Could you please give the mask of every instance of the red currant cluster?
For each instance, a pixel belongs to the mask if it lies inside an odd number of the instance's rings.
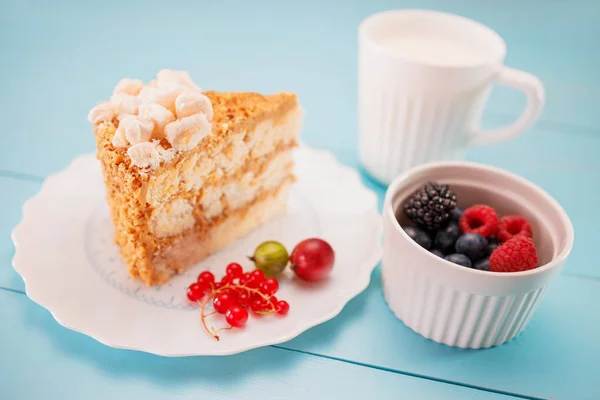
[[[215,313],[225,314],[226,320],[229,326],[221,329],[241,328],[245,326],[249,316],[248,309],[259,315],[267,315],[275,312],[281,315],[287,314],[289,310],[289,304],[284,300],[278,300],[275,294],[279,288],[279,282],[273,278],[265,279],[264,273],[260,270],[254,270],[250,272],[244,272],[242,266],[237,263],[230,263],[226,269],[226,274],[218,283],[211,271],[204,271],[199,274],[197,281],[189,286],[187,290],[187,297],[190,301],[199,303],[201,307],[201,318],[204,329],[215,339],[219,340],[218,331],[213,328],[208,329],[205,318]],[[211,301],[214,311],[206,315],[205,309]]]

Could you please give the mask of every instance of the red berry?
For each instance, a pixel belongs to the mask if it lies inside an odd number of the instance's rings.
[[[259,313],[265,311],[268,307],[268,302],[261,298],[260,299],[256,299],[252,301],[251,306],[251,310],[256,313]]]
[[[213,283],[209,282],[206,281],[201,278],[199,278],[197,282],[197,284],[201,287],[203,292],[210,292],[213,286]]]
[[[204,290],[202,286],[197,283],[193,283],[188,287],[187,292],[187,297],[190,301],[195,302],[201,299],[204,295]]]
[[[243,273],[241,277],[239,279],[239,284],[241,285],[245,285],[247,283],[250,278],[250,274],[248,271],[247,273]]]
[[[280,300],[279,302],[278,300],[276,307],[277,313],[281,315],[285,315],[287,314],[289,310],[289,306],[288,302],[284,300]]]
[[[531,238],[532,236],[532,229],[530,223],[524,218],[520,216],[505,216],[500,219],[498,226],[498,230],[496,236],[499,242],[504,242],[516,236],[523,236]]]
[[[465,210],[459,220],[459,227],[463,233],[476,233],[488,238],[496,233],[498,225],[498,218],[496,212],[492,207],[485,205],[474,205]]]
[[[502,244],[492,252],[489,260],[490,270],[494,272],[517,272],[534,269],[538,266],[539,261],[535,245],[532,239],[524,236],[516,236]]]
[[[232,305],[226,312],[225,316],[227,321],[231,326],[240,328],[244,326],[248,319],[248,312],[243,308],[237,305]]]
[[[229,295],[232,299],[237,299],[238,295],[237,291],[234,289],[230,287],[226,287],[228,288],[222,288],[219,292],[219,294],[225,294]]]
[[[226,276],[223,276],[220,282],[222,285],[226,285],[230,284],[233,278],[229,275],[224,275]]]
[[[249,296],[248,292],[241,290],[243,291],[238,291],[237,298],[238,301],[241,306],[246,307],[247,307],[250,300],[250,296]]]
[[[265,276],[263,271],[259,270],[255,270],[250,273],[250,277],[253,279],[258,281],[261,282],[264,280]]]
[[[198,279],[199,283],[201,281],[209,283],[213,283],[215,282],[215,278],[213,274],[209,271],[204,271],[199,274]]]
[[[303,241],[296,245],[290,257],[291,268],[299,278],[309,281],[318,281],[326,278],[332,271],[335,259],[335,255],[331,246],[324,240],[316,238],[311,238]]]
[[[247,287],[252,288],[258,288],[265,277],[263,272],[260,270],[255,270],[250,273],[250,276],[248,280],[245,284]]]
[[[263,298],[260,294],[256,293],[251,293],[250,296],[250,301],[251,303],[255,301],[256,300],[263,300]]]
[[[276,296],[272,296],[269,298],[269,302],[275,307],[278,301],[278,298]]]
[[[237,263],[231,263],[227,266],[226,270],[226,274],[232,278],[233,279],[239,278],[241,277],[243,273],[243,269],[241,265]]]
[[[261,282],[260,287],[259,286],[261,293],[262,293],[268,296],[270,296],[276,293],[279,287],[278,281],[276,279],[270,278]]]
[[[229,307],[233,306],[235,302],[233,297],[230,295],[226,293],[220,293],[214,298],[213,303],[214,310],[222,314],[226,312]]]

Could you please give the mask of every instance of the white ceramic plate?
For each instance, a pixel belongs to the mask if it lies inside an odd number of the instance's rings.
[[[302,147],[295,152],[298,181],[292,191],[288,214],[264,226],[160,287],[148,287],[130,278],[112,239],[113,233],[99,163],[93,155],[79,156],[63,171],[47,178],[38,194],[25,203],[22,220],[11,235],[17,249],[12,264],[25,281],[27,295],[35,302],[48,309],[61,325],[88,335],[109,346],[143,351],[166,356],[225,355],[287,341],[314,326],[335,317],[347,302],[366,288],[372,271],[380,258],[381,225],[376,196],[362,185],[357,172],[338,163],[331,154]],[[301,284],[289,270],[281,280],[278,297],[291,303],[288,316],[250,317],[246,328],[222,332],[219,343],[207,335],[201,326],[198,307],[188,302],[184,291],[202,269],[212,270],[219,278],[228,262],[237,261],[249,269],[251,265],[246,258],[260,242],[267,240],[279,240],[291,250],[295,244],[307,237],[321,237],[330,242],[336,252],[336,263],[330,279],[316,284]],[[208,317],[209,323],[217,328],[226,325],[223,316]]]

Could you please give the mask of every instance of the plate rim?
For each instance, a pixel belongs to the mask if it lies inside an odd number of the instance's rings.
[[[76,164],[81,162],[96,161],[95,153],[88,153],[74,157],[65,168],[45,178],[38,192],[23,202],[21,220],[11,231],[11,238],[15,249],[11,263],[14,269],[24,282],[26,295],[35,303],[47,310],[58,324],[68,329],[87,336],[106,346],[119,349],[137,351],[167,357],[212,356],[222,356],[236,354],[257,348],[284,343],[296,337],[314,327],[335,318],[351,300],[364,291],[370,284],[372,272],[380,262],[382,254],[382,242],[383,228],[380,214],[377,208],[377,197],[375,193],[364,185],[357,170],[341,163],[337,159],[331,152],[321,149],[314,149],[302,144],[297,150],[313,153],[332,162],[346,173],[351,173],[359,188],[371,197],[368,213],[372,214],[369,218],[377,222],[376,248],[362,261],[357,269],[360,273],[351,288],[338,295],[339,301],[329,311],[309,321],[303,320],[298,323],[286,334],[234,348],[222,348],[214,347],[214,351],[209,352],[189,351],[169,351],[168,348],[157,347],[150,349],[146,346],[135,346],[119,344],[116,337],[111,338],[97,330],[86,331],[85,324],[78,326],[73,322],[73,318],[67,316],[68,312],[62,312],[42,290],[35,291],[30,281],[32,271],[26,271],[27,267],[22,259],[23,247],[23,241],[19,240],[20,232],[25,230],[30,221],[28,217],[31,209],[43,196],[53,182],[69,174]]]

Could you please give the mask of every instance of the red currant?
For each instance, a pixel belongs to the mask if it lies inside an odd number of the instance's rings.
[[[213,283],[215,282],[215,278],[213,274],[209,271],[204,271],[200,273],[197,280],[198,280],[199,283],[201,281],[209,283]]]
[[[263,300],[263,297],[258,293],[251,293],[250,296],[250,302],[254,302],[256,300]]]
[[[214,289],[217,290],[223,287],[225,285],[221,282],[216,282],[214,285]]]
[[[246,283],[246,287],[247,286],[251,288],[258,288],[265,277],[263,272],[260,270],[255,270],[250,273],[250,275],[249,279]]]
[[[203,292],[210,292],[212,288],[213,284],[212,282],[209,282],[205,280],[202,278],[198,278],[197,284],[202,288]]]
[[[199,300],[203,297],[204,293],[204,291],[202,287],[197,283],[193,283],[188,287],[187,292],[187,297],[190,301],[195,302]]]
[[[238,301],[241,306],[246,307],[248,304],[250,300],[250,297],[247,292],[242,290],[243,291],[239,291],[237,297]]]
[[[260,283],[260,292],[268,296],[272,295],[278,291],[279,285],[277,280],[273,278],[270,278],[265,280]]]
[[[256,313],[259,313],[265,311],[265,310],[268,306],[268,304],[265,300],[261,298],[262,299],[256,299],[252,301],[251,306],[251,310]]]
[[[260,270],[255,270],[251,272],[250,275],[253,279],[259,281],[263,281],[265,277],[264,272]]]
[[[239,278],[241,277],[243,273],[243,269],[241,265],[237,263],[231,263],[227,266],[226,270],[226,274],[232,278],[233,279]]]
[[[248,314],[247,310],[237,305],[232,305],[226,312],[226,320],[231,326],[240,328],[244,326],[248,319]]]
[[[233,306],[235,302],[232,296],[226,293],[220,293],[214,298],[213,303],[214,310],[222,314],[224,313],[232,306]]]
[[[219,291],[219,294],[225,294],[229,295],[232,299],[236,299],[238,298],[238,294],[236,290],[230,287],[226,287],[228,288],[224,288]]]
[[[288,312],[290,307],[288,302],[284,300],[281,300],[277,302],[276,309],[278,314],[282,315],[286,315]]]
[[[248,281],[250,278],[250,273],[243,273],[241,277],[239,279],[239,284],[241,285],[245,285]]]
[[[224,275],[226,276],[223,276],[220,282],[223,286],[224,285],[230,284],[233,278],[229,275]]]

